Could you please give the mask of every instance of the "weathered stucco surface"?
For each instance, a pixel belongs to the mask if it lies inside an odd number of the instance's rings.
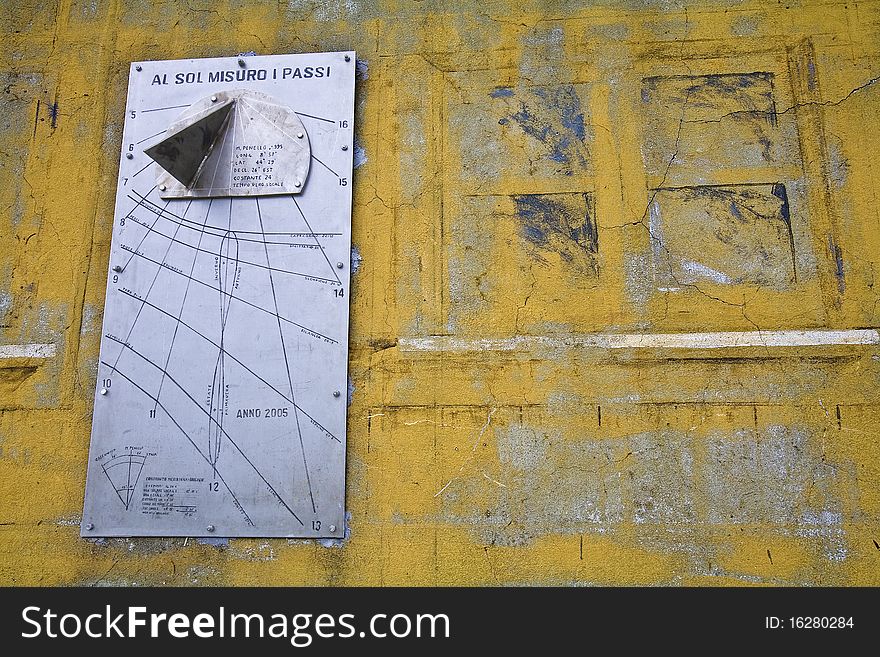
[[[365,0],[188,2],[4,1],[0,80],[0,345],[54,344],[31,353],[7,351],[0,360],[0,584],[880,584],[880,348],[876,343],[794,347],[768,337],[766,345],[700,349],[670,346],[611,349],[571,337],[595,333],[635,334],[872,328],[880,325],[875,277],[880,258],[880,131],[880,2],[533,2],[374,2]],[[82,540],[79,528],[128,64],[134,60],[351,49],[359,54],[354,232],[357,263],[352,296],[348,493],[351,537],[339,544],[275,540]]]

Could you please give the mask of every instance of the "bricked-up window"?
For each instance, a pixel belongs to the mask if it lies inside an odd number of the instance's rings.
[[[641,99],[646,123],[642,153],[649,181],[648,220],[655,281],[660,291],[673,291],[687,285],[710,284],[732,285],[747,284],[785,291],[799,280],[789,190],[793,180],[800,177],[796,126],[792,117],[780,122],[775,99],[775,74],[762,71],[720,74],[655,76],[642,79]]]

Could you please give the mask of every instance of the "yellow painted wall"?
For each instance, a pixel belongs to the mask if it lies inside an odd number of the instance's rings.
[[[873,288],[880,257],[880,130],[880,2],[616,2],[292,0],[288,3],[7,0],[0,11],[0,345],[54,343],[55,356],[0,359],[0,584],[80,584],[880,584],[880,384],[879,346],[614,349],[584,345],[584,335],[877,327],[880,296]],[[334,548],[307,541],[233,540],[216,546],[184,539],[83,540],[79,529],[128,65],[135,60],[350,49],[365,63],[357,88],[357,135],[367,160],[355,171],[353,239],[362,261],[353,281],[347,499],[351,537]]]

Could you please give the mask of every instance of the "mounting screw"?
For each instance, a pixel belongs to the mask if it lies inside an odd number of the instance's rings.
[[[123,270],[122,266],[118,265],[114,265],[113,267],[113,271],[119,273],[117,272],[122,272]]]
[[[344,265],[343,262],[337,262],[337,265],[336,265],[338,269],[343,269]]]
[[[212,101],[210,102],[217,102],[217,97],[215,96],[211,96],[210,100]]]
[[[166,185],[162,184],[159,186],[160,191],[165,191],[166,189]]]
[[[142,71],[142,66],[139,64],[138,63],[135,67],[135,70],[138,71]]]
[[[207,525],[206,529],[208,530],[206,531],[213,533],[215,530],[215,526],[213,525]]]
[[[301,188],[302,183],[300,180],[296,180],[298,181],[295,181],[295,187],[299,188],[300,186]]]
[[[344,58],[345,61],[348,62],[352,59],[350,57],[349,55],[345,55]]]
[[[100,393],[102,395],[106,395],[108,392],[107,388],[101,388]]]
[[[127,153],[126,156],[126,158],[130,160],[134,157],[132,153]]]
[[[94,524],[92,523],[88,523],[85,525],[85,529],[88,531],[90,531],[94,529]]]
[[[334,533],[336,530],[336,526],[334,525],[330,525],[329,527],[329,531],[332,533]]]
[[[337,390],[333,392],[333,396],[336,398],[338,398],[341,396],[341,392]]]
[[[301,132],[298,132],[296,137],[302,139],[304,136],[305,135]]]
[[[341,147],[343,151],[347,151],[348,149],[348,145],[342,145],[342,147]]]
[[[241,58],[239,58],[238,61],[238,65],[241,67],[245,67],[246,65],[245,60]]]

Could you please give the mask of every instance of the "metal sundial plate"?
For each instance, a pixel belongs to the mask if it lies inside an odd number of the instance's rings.
[[[156,144],[144,151],[158,163],[155,169],[161,198],[177,198],[298,194],[304,189],[310,167],[311,157],[307,130],[294,111],[268,95],[244,89],[211,93],[187,108],[181,117],[169,126]]]
[[[118,185],[82,527],[83,536],[193,536],[340,537],[344,535],[345,444],[353,111],[355,55],[351,52],[248,57],[243,68],[237,58],[142,62],[131,70]],[[221,176],[225,161],[234,180],[235,168],[257,168],[262,146],[279,152],[268,179],[284,186],[236,188]],[[160,165],[143,151],[175,136],[186,157]],[[255,146],[256,155],[236,159],[235,146]],[[217,179],[209,185],[200,184],[217,161]]]

